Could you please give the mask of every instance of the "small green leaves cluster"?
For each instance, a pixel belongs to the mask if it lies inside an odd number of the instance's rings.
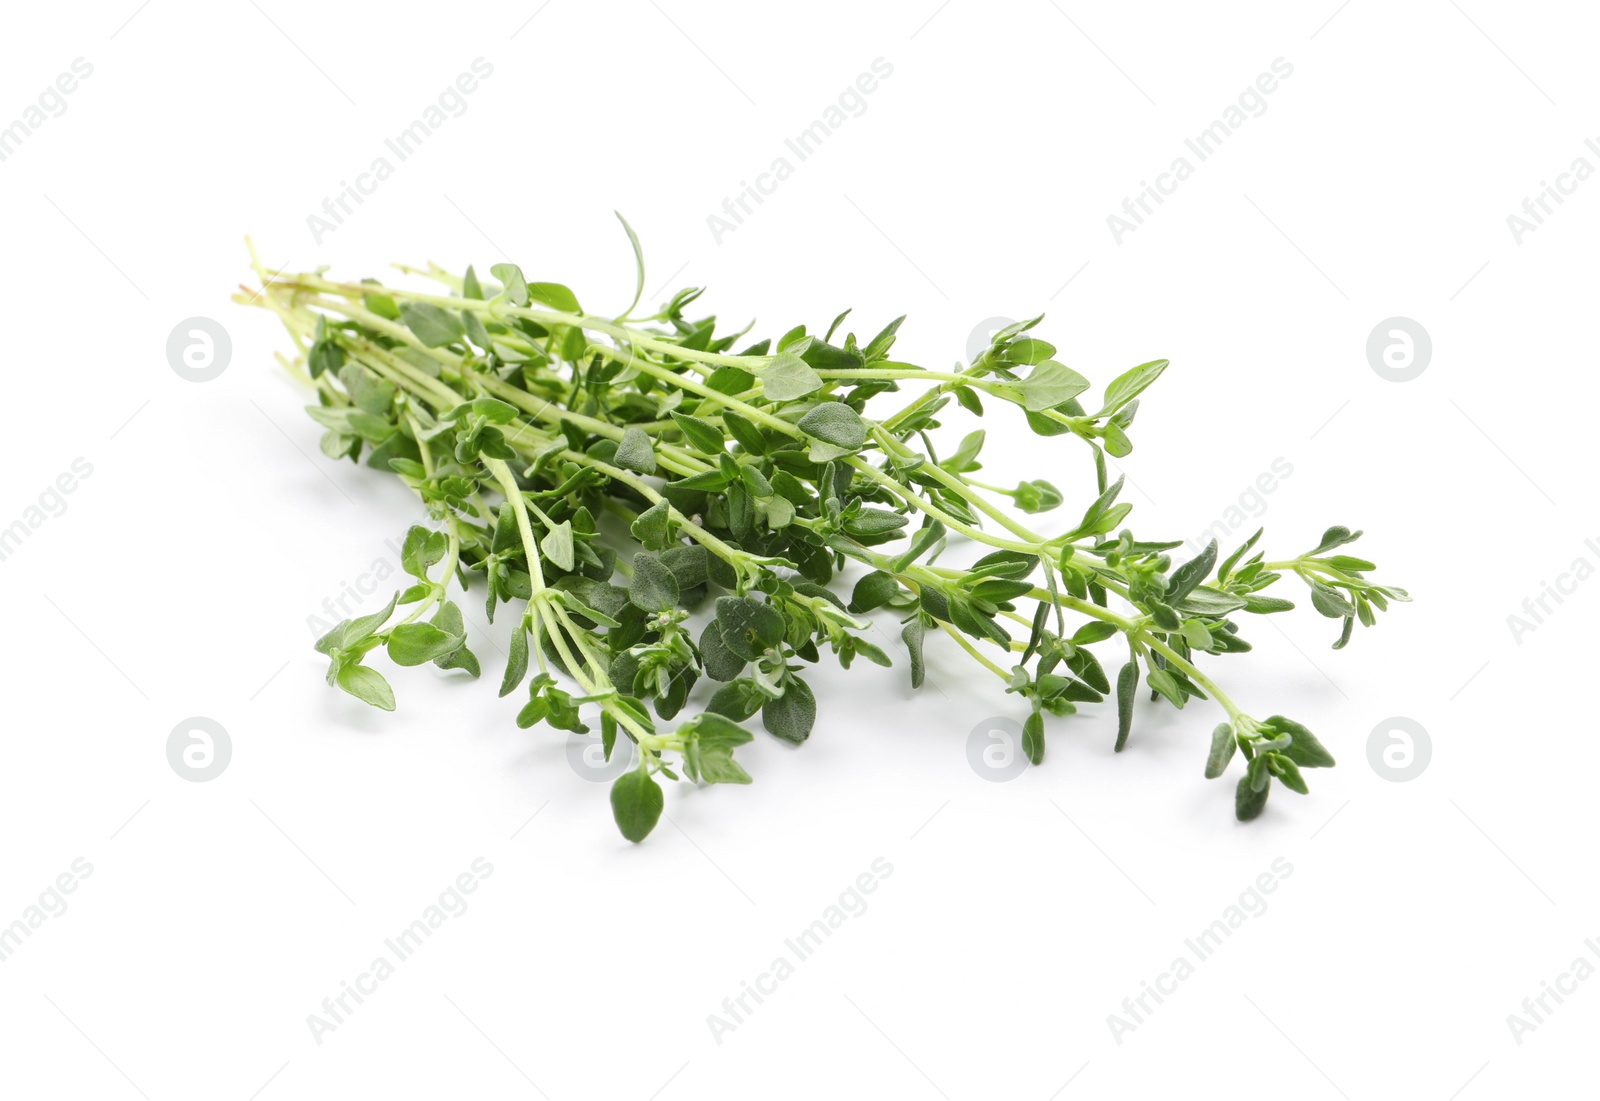
[[[1238,781],[1235,798],[1236,816],[1241,822],[1255,819],[1265,809],[1273,780],[1293,792],[1304,795],[1309,790],[1300,770],[1307,768],[1332,767],[1336,761],[1310,730],[1298,723],[1282,716],[1272,716],[1265,721],[1255,722],[1241,717],[1234,723],[1223,722],[1215,728],[1205,771],[1207,779],[1216,779],[1224,773],[1237,748],[1247,762],[1246,773]]]
[[[612,814],[623,837],[641,841],[664,813],[663,779],[694,784],[749,784],[751,777],[736,756],[758,725],[781,744],[802,745],[819,729],[818,664],[892,666],[875,627],[892,620],[905,647],[909,685],[924,686],[931,644],[967,655],[1023,713],[1023,751],[1035,765],[1045,761],[1049,733],[1081,707],[1116,698],[1115,750],[1129,746],[1138,695],[1181,709],[1196,701],[1222,708],[1205,772],[1220,777],[1237,752],[1246,762],[1234,805],[1241,820],[1261,814],[1273,783],[1304,793],[1303,770],[1334,762],[1306,727],[1280,716],[1255,721],[1219,688],[1199,663],[1251,649],[1240,631],[1248,616],[1289,611],[1292,601],[1264,591],[1290,574],[1305,584],[1316,612],[1342,621],[1338,647],[1406,593],[1368,580],[1374,565],[1343,550],[1361,534],[1334,526],[1306,554],[1270,562],[1252,536],[1223,559],[1216,542],[1179,560],[1180,543],[1135,537],[1122,479],[1108,480],[1106,459],[1129,456],[1140,398],[1169,365],[1157,359],[1122,372],[1092,401],[1091,384],[1036,332],[1040,317],[1004,327],[972,362],[937,371],[892,358],[902,318],[859,340],[844,312],[816,333],[802,325],[761,341],[690,312],[703,292],[688,287],[642,318],[643,258],[630,228],[636,263],[635,302],[618,317],[588,315],[565,285],[529,280],[514,263],[493,264],[491,279],[430,268],[430,292],[261,270],[263,288],[243,301],[275,311],[301,350],[293,365],[313,389],[324,455],[391,473],[417,496],[429,521],[408,530],[401,558],[408,581],[380,612],[344,621],[318,641],[331,684],[385,711],[396,707],[389,681],[366,660],[381,648],[395,666],[435,665],[476,679],[482,672],[453,592],[472,592],[488,620],[513,619],[499,695],[520,698],[517,725],[599,736],[608,759],[627,738],[638,760],[611,788]],[[1093,486],[1070,511],[1058,475],[1001,486],[980,481],[987,435],[969,421],[992,415],[1042,437],[1075,436],[1092,459]],[[959,438],[944,435],[949,417],[969,420]]]

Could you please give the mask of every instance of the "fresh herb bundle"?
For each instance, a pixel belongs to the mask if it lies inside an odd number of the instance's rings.
[[[1118,751],[1127,743],[1140,684],[1175,707],[1211,698],[1227,715],[1213,733],[1204,775],[1220,777],[1237,750],[1248,762],[1234,799],[1239,820],[1260,815],[1274,782],[1304,794],[1302,769],[1331,766],[1335,760],[1306,727],[1281,715],[1252,719],[1200,669],[1197,657],[1249,651],[1235,616],[1289,611],[1293,603],[1262,591],[1291,572],[1307,584],[1314,609],[1343,623],[1335,649],[1406,592],[1366,579],[1374,564],[1338,551],[1361,534],[1332,526],[1307,553],[1274,562],[1255,549],[1260,531],[1219,562],[1217,543],[1177,566],[1167,554],[1182,543],[1137,539],[1123,524],[1131,508],[1107,477],[1106,456],[1126,457],[1139,395],[1163,373],[1167,360],[1144,363],[1113,379],[1093,413],[1078,400],[1090,385],[1035,334],[1039,318],[1004,327],[972,364],[938,372],[890,358],[901,318],[862,344],[839,317],[819,335],[801,326],[734,351],[748,331],[717,335],[715,318],[686,316],[702,289],[684,289],[651,316],[635,317],[645,272],[637,238],[624,221],[638,263],[635,302],[617,318],[588,315],[566,285],[532,282],[512,263],[492,266],[493,283],[429,267],[441,294],[255,268],[263,286],[236,299],[277,313],[300,351],[285,364],[315,387],[323,453],[392,472],[418,494],[435,526],[409,529],[401,562],[413,581],[379,612],[340,623],[316,644],[330,660],[328,682],[386,711],[396,706],[390,684],[364,660],[381,647],[394,663],[481,672],[449,585],[479,589],[490,620],[507,604],[516,617],[499,693],[528,692],[516,722],[587,734],[580,708],[596,704],[607,758],[621,735],[638,745],[637,766],[615,781],[610,800],[622,835],[639,842],[655,827],[665,802],[657,776],[707,783],[749,783],[734,755],[756,714],[768,733],[798,744],[813,731],[817,696],[802,674],[828,649],[846,669],[858,658],[887,667],[891,659],[867,638],[867,614],[884,608],[900,618],[912,687],[923,685],[926,641],[943,634],[1020,699],[1024,754],[1036,765],[1045,757],[1047,720],[1115,694]],[[1043,479],[1005,488],[976,480],[985,432],[973,431],[941,457],[930,435],[948,411],[980,417],[994,404],[1015,406],[1037,436],[1076,435],[1091,451],[1099,493],[1068,532],[1047,538],[1018,519],[1062,506],[1064,494]],[[1092,647],[1117,637],[1126,654],[1113,684]],[[921,391],[888,412],[867,413],[905,383]],[[983,552],[963,567],[946,563],[951,546]],[[703,706],[689,699],[702,676],[718,684]],[[868,571],[848,586],[841,575],[848,559]],[[694,609],[711,612],[698,631],[689,622]]]

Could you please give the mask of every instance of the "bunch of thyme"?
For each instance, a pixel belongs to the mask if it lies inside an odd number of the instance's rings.
[[[587,314],[567,286],[529,281],[515,264],[494,264],[491,281],[428,267],[435,293],[256,268],[262,286],[236,298],[278,315],[299,351],[284,363],[314,387],[324,455],[391,472],[418,495],[434,525],[409,529],[401,561],[412,582],[377,613],[342,622],[318,642],[332,684],[378,708],[394,709],[391,686],[365,659],[381,647],[394,663],[481,672],[449,587],[478,591],[491,621],[507,605],[515,619],[499,694],[527,693],[516,723],[587,733],[580,709],[594,704],[608,759],[621,735],[637,744],[637,766],[615,781],[610,800],[622,835],[638,842],[657,824],[664,802],[657,776],[706,783],[749,783],[734,755],[756,714],[771,735],[799,744],[816,725],[817,696],[804,676],[826,649],[847,669],[857,658],[888,667],[890,658],[867,638],[867,614],[884,608],[900,618],[912,687],[923,685],[926,641],[943,634],[1019,699],[1025,755],[1036,765],[1045,757],[1047,720],[1116,695],[1118,751],[1127,744],[1139,685],[1177,708],[1209,698],[1226,714],[1213,735],[1204,775],[1220,777],[1237,749],[1248,762],[1234,799],[1239,820],[1259,816],[1274,782],[1304,794],[1302,769],[1331,766],[1335,760],[1306,727],[1281,715],[1251,718],[1198,665],[1199,656],[1247,652],[1236,616],[1287,611],[1292,602],[1263,592],[1288,573],[1307,584],[1314,609],[1343,623],[1336,648],[1405,591],[1367,580],[1374,564],[1338,551],[1361,534],[1334,526],[1305,554],[1271,562],[1256,547],[1259,531],[1220,562],[1216,543],[1179,565],[1168,554],[1182,544],[1135,538],[1105,458],[1127,456],[1139,397],[1168,366],[1157,359],[1115,377],[1092,412],[1079,400],[1090,385],[1034,333],[1040,317],[1001,329],[973,363],[938,372],[891,358],[900,318],[862,344],[840,316],[819,335],[802,326],[738,348],[747,331],[717,334],[716,319],[686,314],[703,292],[686,288],[650,316],[636,316],[645,272],[637,238],[624,221],[637,263],[635,302],[616,318]],[[1044,479],[1003,488],[976,480],[985,433],[976,429],[941,457],[930,435],[948,412],[980,417],[995,404],[1015,406],[1037,436],[1075,435],[1091,451],[1099,494],[1066,533],[1045,537],[1020,518],[1061,507],[1064,495]],[[1126,653],[1113,684],[1092,647],[1117,637]],[[886,413],[867,412],[909,382],[921,392]],[[703,676],[718,685],[703,703],[689,698]],[[867,570],[849,586],[841,578],[848,559]],[[961,567],[946,560],[955,549],[982,553]]]

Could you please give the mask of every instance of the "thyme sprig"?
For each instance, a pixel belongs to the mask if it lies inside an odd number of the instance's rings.
[[[638,745],[637,764],[612,786],[613,815],[625,838],[641,841],[657,823],[665,800],[657,777],[709,784],[751,781],[734,756],[756,714],[769,734],[800,744],[817,724],[817,695],[806,678],[827,649],[840,664],[892,662],[867,636],[873,613],[898,617],[913,688],[923,685],[928,640],[945,635],[1019,701],[1025,755],[1036,765],[1045,758],[1047,722],[1114,694],[1118,711],[1116,750],[1127,744],[1140,685],[1176,708],[1208,699],[1225,713],[1213,734],[1204,775],[1220,777],[1237,751],[1247,763],[1234,800],[1241,821],[1260,815],[1274,783],[1304,794],[1303,769],[1332,766],[1334,758],[1305,726],[1279,715],[1253,719],[1200,668],[1200,658],[1249,651],[1239,621],[1294,607],[1264,590],[1291,573],[1308,587],[1314,610],[1342,623],[1336,649],[1406,592],[1368,580],[1373,563],[1338,551],[1362,534],[1336,525],[1303,555],[1268,561],[1255,534],[1220,562],[1216,542],[1180,564],[1170,554],[1181,542],[1139,540],[1128,527],[1123,478],[1108,482],[1106,457],[1124,458],[1141,396],[1169,364],[1145,362],[1111,380],[1093,411],[1081,400],[1090,382],[1058,360],[1032,319],[1004,327],[972,363],[941,372],[891,358],[902,317],[862,343],[839,315],[820,335],[799,324],[773,341],[718,331],[716,318],[689,315],[703,290],[682,289],[652,315],[635,317],[644,285],[643,255],[630,227],[637,277],[633,304],[614,318],[587,313],[566,285],[529,281],[515,264],[495,264],[489,272],[401,269],[435,284],[427,292],[263,268],[236,300],[275,312],[297,348],[285,364],[314,388],[323,454],[391,472],[416,493],[433,524],[408,530],[401,562],[411,581],[380,612],[342,622],[316,644],[329,661],[328,682],[378,708],[394,709],[393,690],[366,658],[381,648],[397,666],[431,664],[481,675],[451,586],[480,594],[487,617],[515,615],[500,695],[527,694],[516,723],[587,734],[583,707],[594,707],[608,759],[622,736]],[[933,437],[950,413],[978,419],[996,405],[1012,406],[1035,435],[1078,437],[1092,456],[1098,494],[1066,533],[1044,536],[1025,518],[1064,507],[1065,494],[1043,478],[1003,487],[978,480],[986,434],[973,429],[941,458]],[[1094,648],[1115,638],[1125,654],[1113,684]],[[690,698],[702,677],[718,685],[705,701]],[[905,383],[921,392],[885,411]]]

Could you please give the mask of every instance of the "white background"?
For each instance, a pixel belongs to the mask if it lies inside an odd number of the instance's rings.
[[[0,967],[0,1092],[16,1097],[900,1097],[1113,1098],[1279,1092],[1298,1097],[1491,1098],[1586,1091],[1600,982],[1584,982],[1518,1044],[1507,1021],[1600,937],[1592,846],[1594,590],[1585,580],[1519,641],[1506,620],[1581,559],[1600,564],[1587,449],[1597,395],[1591,327],[1600,182],[1586,182],[1520,243],[1506,219],[1600,138],[1592,13],[1575,4],[1094,4],[1041,0],[735,5],[689,0],[338,6],[289,0],[13,6],[0,45],[0,125],[20,116],[80,56],[94,71],[0,167],[7,408],[0,527],[20,519],[77,457],[93,472],[5,561],[7,724],[0,770],[0,924],[16,920],[80,856],[94,871]],[[1145,538],[1195,537],[1282,458],[1293,471],[1254,503],[1274,556],[1305,550],[1331,522],[1367,529],[1360,552],[1416,596],[1335,654],[1337,626],[1309,609],[1245,626],[1256,652],[1209,664],[1245,706],[1307,721],[1342,762],[1246,827],[1232,821],[1232,782],[1200,777],[1213,711],[1142,707],[1128,751],[1113,756],[1114,714],[1101,708],[1053,725],[1046,767],[991,784],[966,763],[973,726],[1016,710],[963,654],[930,641],[930,687],[912,696],[904,668],[818,672],[822,718],[798,752],[762,734],[745,755],[753,787],[668,791],[668,818],[641,847],[616,836],[603,789],[569,768],[562,735],[514,727],[518,700],[494,698],[503,634],[475,632],[486,678],[397,670],[398,713],[386,716],[326,687],[308,619],[381,560],[419,512],[393,478],[321,458],[303,398],[272,358],[290,344],[270,316],[228,302],[248,274],[246,233],[270,263],[381,277],[390,261],[517,262],[604,312],[625,306],[634,274],[615,208],[644,238],[652,303],[684,285],[708,285],[707,308],[764,336],[853,307],[862,336],[906,311],[897,356],[945,368],[984,318],[1048,315],[1039,332],[1096,384],[1148,358],[1173,360],[1133,427],[1132,524]],[[480,856],[494,866],[469,903],[319,1045],[306,1022]],[[340,227],[317,243],[306,221],[480,56],[494,75]],[[879,57],[894,73],[743,225],[717,242],[706,221]],[[1280,58],[1293,76],[1136,231],[1116,241],[1106,220]],[[1280,857],[1293,868],[1258,913],[1119,1044],[1107,1022]],[[881,856],[894,871],[843,926],[719,1044],[706,1023]],[[992,480],[1046,476],[1069,493],[1062,531],[1093,493],[1087,454],[1070,439],[1036,440],[1002,411],[990,427]],[[226,326],[233,356],[218,380],[195,385],[167,365],[168,333],[194,315]],[[192,715],[226,727],[234,756],[219,779],[189,783],[167,764],[168,732]],[[1426,327],[1434,356],[1415,381],[1392,383],[1367,363],[1368,333],[1394,315]],[[1367,761],[1396,715],[1427,730],[1432,758],[1416,780],[1391,782]]]

